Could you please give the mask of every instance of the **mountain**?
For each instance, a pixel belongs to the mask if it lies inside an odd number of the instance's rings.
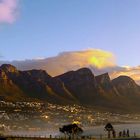
[[[65,88],[65,87],[62,82],[54,78],[53,78],[44,71],[42,70],[36,70],[22,71],[18,71],[14,66],[7,64],[5,64],[0,67],[1,74],[1,88],[2,96],[5,95],[4,98],[4,99],[8,99],[6,95],[8,95],[10,99],[14,100],[18,100],[18,96],[21,97],[21,100],[32,99],[36,99],[50,102],[57,103],[68,103],[75,102],[75,100],[71,95]],[[55,83],[53,87],[52,88],[52,84],[55,80]],[[23,95],[24,97],[21,96]],[[56,90],[57,88],[57,92]]]
[[[107,94],[107,96],[112,97],[118,97],[119,95],[118,91],[117,91],[115,86],[113,84],[110,78],[108,73],[106,73],[95,77],[98,85],[101,87],[104,92],[104,94]]]
[[[120,94],[124,96],[128,96],[126,97],[131,96],[129,97],[136,95],[134,96],[139,95],[140,95],[140,86],[137,85],[134,80],[127,76],[120,76],[112,80],[113,85],[114,85]]]
[[[10,100],[14,101],[15,99],[19,100],[24,99],[26,99],[26,97],[20,88],[15,84],[14,84],[12,80],[8,77],[7,73],[9,70],[11,74],[11,72],[16,72],[14,68],[15,67],[10,67],[8,70],[4,65],[0,67],[0,99],[3,100],[3,99]]]
[[[112,82],[115,87],[125,102],[126,104],[126,98],[128,102],[129,100],[129,102],[128,106],[130,107],[134,105],[137,106],[133,108],[136,109],[137,109],[140,104],[139,101],[140,103],[140,86],[136,84],[134,80],[131,78],[127,76],[120,76],[112,80]]]
[[[115,109],[122,109],[124,108],[124,104],[119,93],[116,88],[113,84],[109,77],[108,73],[103,74],[98,76],[94,76],[90,69],[86,68],[82,68],[76,71],[71,71],[58,76],[55,78],[59,78],[64,83],[66,87],[72,94],[81,104],[99,107],[106,108],[111,108],[113,107]]]
[[[112,80],[109,77],[108,73],[103,74],[98,76],[94,76],[90,69],[86,68],[82,68],[78,70],[74,71],[70,71],[61,75],[55,77],[51,77],[46,71],[42,70],[37,70],[19,71],[13,66],[9,64],[3,64],[0,68],[0,100],[21,101],[29,101],[36,100],[54,103],[57,104],[66,104],[64,105],[73,104],[78,104],[95,107],[113,111],[132,111],[130,112],[140,111],[139,107],[140,103],[139,104],[140,98],[140,86],[136,84],[134,80],[129,77],[125,76],[121,76]]]
[[[76,71],[71,71],[58,76],[56,78],[60,79],[64,84],[66,87],[79,102],[83,104],[93,104],[93,100],[96,101],[99,95],[97,92],[97,85],[95,77],[92,73],[88,68],[84,68],[80,69]]]

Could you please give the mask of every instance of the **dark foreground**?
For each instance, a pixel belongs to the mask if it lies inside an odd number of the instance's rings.
[[[0,140],[68,140],[70,139],[58,138],[51,138],[37,137],[0,137]],[[132,137],[128,138],[118,138],[112,139],[104,138],[100,139],[102,138],[89,138],[91,139],[86,138],[82,139],[78,138],[79,139],[73,139],[76,140],[140,140],[140,137]],[[71,140],[73,140],[72,138]]]

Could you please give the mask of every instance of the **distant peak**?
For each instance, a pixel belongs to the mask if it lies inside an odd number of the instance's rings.
[[[112,80],[114,81],[124,83],[129,83],[127,82],[135,83],[135,82],[132,78],[128,76],[122,76],[124,75],[118,77]]]
[[[94,76],[94,75],[90,69],[85,67],[86,68],[81,68],[75,71],[74,70],[70,71],[67,72],[58,76],[55,77],[64,76],[65,76],[68,75],[66,76],[71,75],[84,75],[88,76],[86,75],[90,76],[88,75],[92,76],[90,75]]]
[[[78,69],[77,72],[83,74],[81,73],[85,74],[83,73],[89,74],[93,74],[91,70],[90,69],[85,67],[85,68]]]
[[[125,79],[132,80],[132,78],[128,76],[122,75],[117,78],[120,78]]]
[[[51,78],[51,76],[44,70],[38,70],[35,69],[31,70],[25,71],[31,74],[32,76],[37,78],[38,77],[43,77],[41,78],[45,77],[44,78],[46,77]]]
[[[108,73],[104,73],[100,75],[97,76],[102,76],[109,77],[109,74]]]
[[[110,78],[108,73],[106,73],[96,76],[96,80],[99,81],[105,80],[110,81]]]
[[[31,73],[36,73],[34,74],[38,73],[43,74],[41,73],[45,74],[48,73],[44,70],[39,69],[41,70],[39,70],[37,69],[34,69],[30,70],[26,70]]]
[[[17,72],[17,71],[16,67],[10,64],[4,64],[0,66],[0,69],[6,72]]]

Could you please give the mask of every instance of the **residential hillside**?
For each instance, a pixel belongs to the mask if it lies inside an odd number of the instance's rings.
[[[71,104],[78,104],[86,106],[94,106],[105,109],[110,110],[123,111],[140,112],[140,107],[139,109],[140,101],[140,86],[136,84],[134,80],[129,77],[125,76],[121,76],[112,80],[109,77],[108,73],[103,74],[98,76],[94,76],[90,69],[86,68],[82,68],[76,71],[70,71],[61,75],[55,77],[51,77],[46,71],[42,70],[37,70],[19,71],[13,66],[9,64],[3,64],[0,68],[0,100],[17,101],[36,100],[48,102],[58,104],[62,104],[66,105]]]

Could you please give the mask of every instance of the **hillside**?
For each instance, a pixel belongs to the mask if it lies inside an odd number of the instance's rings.
[[[121,76],[112,80],[109,77],[108,73],[103,74],[98,76],[94,76],[90,69],[86,68],[82,68],[76,71],[70,71],[61,75],[55,77],[51,77],[46,71],[42,70],[35,70],[21,71],[17,70],[14,66],[7,64],[3,64],[0,68],[0,100],[20,101],[33,100],[38,100],[58,104],[62,104],[66,105],[71,104],[79,104],[89,106],[93,106],[99,108],[103,108],[108,110],[125,111],[137,112],[140,111],[139,107],[140,103],[139,104],[140,98],[140,86],[136,84],[134,80],[129,77],[125,76]]]

